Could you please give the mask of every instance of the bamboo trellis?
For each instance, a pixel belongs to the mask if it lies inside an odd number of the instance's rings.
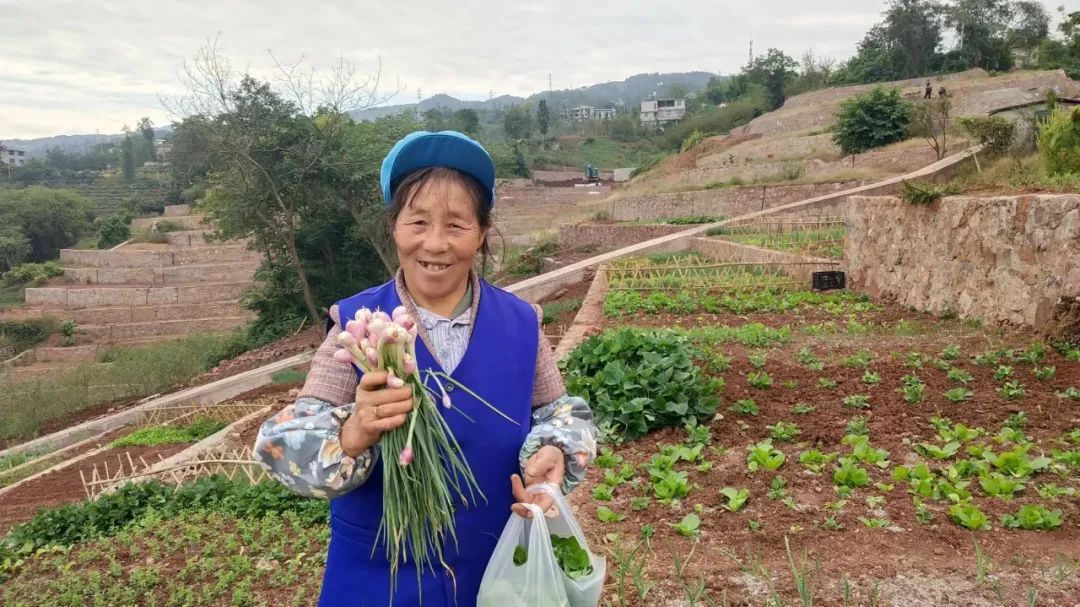
[[[140,456],[137,463],[126,451],[127,463],[117,454],[117,465],[110,468],[107,462],[103,462],[101,467],[95,466],[88,477],[80,470],[80,475],[86,495],[91,499],[131,481],[153,477],[177,486],[202,476],[223,475],[231,480],[241,474],[253,484],[269,478],[265,470],[252,456],[250,448],[231,445],[220,449],[202,454],[190,460],[154,469],[164,458],[159,454],[157,462],[150,463]]]
[[[159,425],[174,425],[185,422],[198,417],[206,417],[231,422],[266,406],[266,402],[258,401],[223,404],[202,404],[176,405],[157,407],[147,410],[140,421],[140,425],[146,426]]]

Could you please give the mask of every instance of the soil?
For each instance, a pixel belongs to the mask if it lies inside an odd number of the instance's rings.
[[[125,470],[130,470],[127,455],[141,468],[140,456],[150,464],[156,463],[160,457],[168,457],[190,446],[189,444],[175,444],[174,445],[140,446],[109,449],[69,467],[47,474],[21,486],[3,496],[3,502],[0,506],[0,538],[13,526],[30,519],[42,508],[52,508],[61,505],[86,500],[86,495],[80,472],[89,480],[95,467],[103,474],[107,464],[110,472],[115,473],[118,465],[122,464]],[[103,437],[101,445],[108,441]]]
[[[799,451],[817,446],[821,451],[849,454],[850,448],[841,444],[849,418],[865,415],[872,447],[889,450],[892,467],[921,459],[909,445],[920,442],[940,443],[929,419],[938,415],[995,433],[1008,416],[1023,409],[1029,418],[1024,431],[1039,445],[1034,451],[1064,448],[1056,439],[1080,424],[1080,405],[1056,397],[1056,391],[1080,384],[1080,363],[1067,361],[1050,349],[1041,365],[1056,365],[1057,375],[1046,382],[1035,379],[1027,363],[1014,363],[1015,378],[1025,384],[1028,393],[1018,401],[1006,401],[998,393],[993,368],[974,365],[969,356],[993,348],[1025,348],[1035,336],[1020,330],[979,329],[890,306],[885,311],[858,315],[861,322],[907,319],[920,323],[927,332],[916,337],[885,334],[808,337],[796,329],[791,343],[767,350],[765,369],[775,380],[770,390],[754,389],[747,384],[749,350],[739,345],[716,345],[731,361],[717,416],[710,425],[714,445],[729,448],[721,455],[705,451],[714,468],[704,473],[682,462],[695,486],[684,504],[668,508],[655,499],[645,474],[640,491],[623,484],[612,503],[593,500],[591,489],[603,481],[604,471],[594,467],[574,497],[578,517],[594,549],[605,551],[614,546],[612,532],[636,541],[643,523],[657,529],[644,556],[646,575],[658,584],[644,603],[629,599],[626,605],[660,605],[685,596],[684,582],[675,575],[674,558],[687,560],[685,580],[703,578],[709,594],[720,605],[722,596],[732,605],[771,605],[771,584],[785,599],[798,603],[784,541],[789,540],[797,564],[806,550],[817,589],[816,605],[841,605],[842,580],[851,580],[854,604],[872,604],[871,591],[876,585],[882,605],[1025,605],[1029,588],[1038,589],[1038,605],[1073,605],[1080,594],[1080,499],[1041,500],[1034,487],[1049,482],[1080,488],[1078,473],[1039,474],[1015,500],[986,497],[975,480],[971,488],[976,503],[990,518],[993,530],[973,533],[949,521],[947,503],[925,500],[935,517],[929,525],[918,524],[907,483],[892,480],[890,471],[867,466],[871,485],[858,489],[839,513],[823,508],[836,499],[829,465],[821,475],[812,474],[797,462]],[[772,326],[820,322],[823,310],[794,315],[708,315],[689,317],[662,315],[618,319],[618,323],[651,326],[697,326],[759,322]],[[917,350],[932,358],[947,344],[960,344],[963,355],[952,364],[971,373],[974,398],[957,404],[944,399],[944,392],[960,385],[935,368],[912,369],[905,365],[905,352]],[[788,459],[777,472],[747,472],[746,446],[770,436],[767,426],[782,421],[797,423],[801,433],[794,444],[773,441]],[[1051,532],[1008,530],[998,517],[1034,502],[1062,511],[1064,525]],[[682,429],[667,429],[614,449],[629,462],[640,466],[658,452],[657,445],[683,442],[686,435]],[[875,353],[870,369],[882,377],[876,386],[862,383],[863,369],[843,368],[839,358],[865,347]],[[909,406],[897,390],[903,376],[914,372],[926,383],[925,402]],[[678,535],[672,527],[696,505],[702,504],[700,535],[695,541]],[[728,486],[748,489],[752,497],[737,514],[725,511],[719,489]],[[799,511],[767,497],[773,476],[781,476]],[[975,541],[994,564],[987,581],[976,581]],[[808,346],[827,366],[818,372],[794,361],[794,353]],[[731,402],[752,397],[760,408],[760,416],[747,416],[728,410]],[[871,408],[860,411],[842,406],[843,395],[868,394]],[[599,523],[594,511],[602,504],[627,517],[620,523]],[[629,502],[636,494],[654,497],[645,511],[633,512]],[[887,529],[866,528],[858,517],[889,519],[893,526]],[[813,404],[817,411],[801,416],[791,412],[796,403]],[[830,532],[819,525],[832,515],[844,528]],[[869,496],[884,496],[886,504],[872,509],[864,500]],[[835,390],[819,387],[819,377],[837,381]],[[883,491],[873,488],[877,481],[892,486]],[[760,529],[750,531],[749,520],[760,521]],[[609,555],[609,577],[617,567]],[[989,442],[997,453],[1008,449]]]

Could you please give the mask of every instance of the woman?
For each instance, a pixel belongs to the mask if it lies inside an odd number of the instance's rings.
[[[589,407],[582,399],[567,395],[539,321],[540,310],[476,277],[477,254],[487,260],[494,199],[495,168],[489,154],[476,142],[457,132],[414,132],[397,143],[382,164],[381,185],[400,266],[394,280],[340,301],[331,308],[328,332],[297,401],[262,425],[254,452],[273,477],[302,495],[331,498],[331,539],[319,606],[388,606],[391,600],[390,575],[384,545],[375,542],[381,514],[382,484],[379,444],[381,435],[403,425],[412,406],[410,388],[388,389],[386,373],[370,373],[358,378],[354,367],[333,359],[340,330],[359,308],[390,310],[403,304],[417,321],[420,337],[416,344],[419,367],[441,369],[519,422],[513,425],[461,390],[446,387],[454,406],[472,420],[451,411],[445,415],[487,500],[454,513],[458,544],[448,541],[445,570],[416,572],[410,561],[400,567],[392,604],[473,607],[485,567],[511,510],[526,515],[523,503],[534,502],[546,511],[552,500],[526,492],[525,487],[544,482],[557,484],[566,494],[582,481],[586,467],[595,456],[596,430]]]

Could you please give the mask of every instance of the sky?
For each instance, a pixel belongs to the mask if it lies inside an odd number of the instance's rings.
[[[415,103],[418,90],[426,97],[440,92],[472,100],[507,94],[523,96],[549,88],[562,89],[624,78],[637,73],[701,70],[731,74],[746,63],[751,39],[757,52],[774,46],[797,58],[810,49],[817,55],[842,59],[851,55],[866,30],[879,19],[884,0],[726,0],[546,2],[490,0],[448,2],[433,0],[283,2],[278,0],[153,2],[143,0],[0,0],[0,140],[80,133],[113,133],[147,115],[159,126],[179,118],[165,109],[161,101],[183,93],[178,74],[202,46],[214,38],[234,67],[268,79],[275,76],[275,59],[323,71],[342,58],[367,75],[381,68],[380,92],[393,103]]]

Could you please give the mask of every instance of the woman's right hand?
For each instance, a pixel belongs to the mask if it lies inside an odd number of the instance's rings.
[[[362,376],[357,387],[353,414],[344,423],[340,437],[340,444],[344,454],[355,458],[379,442],[383,433],[388,432],[401,426],[407,421],[407,414],[413,409],[413,395],[411,387],[391,388],[387,387],[388,374],[384,371],[372,371]]]

